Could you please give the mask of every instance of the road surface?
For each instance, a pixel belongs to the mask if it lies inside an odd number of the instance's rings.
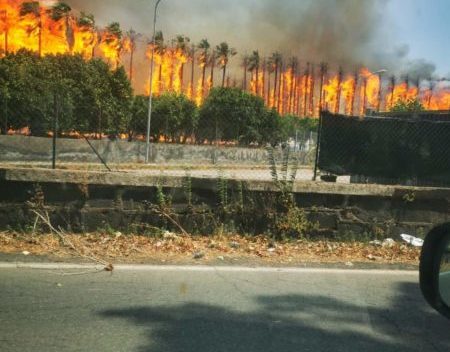
[[[450,323],[427,306],[419,291],[417,273],[404,271],[373,271],[326,269],[257,269],[197,267],[119,267],[112,273],[83,274],[86,269],[12,268],[0,264],[0,348],[1,352],[52,351],[138,351],[167,352],[177,351],[198,352],[236,351],[240,352],[341,351],[357,352],[450,351]]]

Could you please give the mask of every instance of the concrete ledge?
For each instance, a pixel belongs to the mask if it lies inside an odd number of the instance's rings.
[[[147,175],[140,171],[120,172],[84,171],[76,170],[62,170],[15,168],[0,168],[0,181],[41,183],[74,184],[116,186],[149,187],[161,186],[175,188],[182,187],[185,177],[175,176],[161,176]],[[445,188],[394,186],[359,184],[342,184],[318,182],[299,181],[294,184],[294,193],[308,193],[333,195],[388,197],[401,198],[407,196],[415,200],[444,199],[450,202],[450,188]],[[278,188],[272,181],[254,180],[248,180],[243,183],[248,191],[266,191],[277,192]],[[212,190],[216,188],[218,178],[204,178],[192,177],[192,187],[197,189]],[[229,188],[237,187],[240,181],[229,179]]]

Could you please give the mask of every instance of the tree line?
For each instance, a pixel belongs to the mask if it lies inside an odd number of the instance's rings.
[[[9,54],[0,60],[0,131],[4,134],[11,130],[29,129],[30,136],[46,136],[53,128],[53,124],[56,118],[58,123],[57,133],[69,135],[75,133],[95,135],[99,138],[105,136],[116,138],[124,136],[129,140],[140,139],[146,132],[148,109],[148,97],[143,95],[134,95],[130,81],[123,66],[111,70],[109,65],[100,59],[85,60],[82,56],[65,54],[41,56],[23,49],[14,54]],[[314,120],[302,119],[292,116],[280,116],[276,110],[267,108],[262,98],[238,88],[217,87],[211,90],[202,105],[198,106],[190,99],[182,93],[170,92],[155,96],[152,111],[151,137],[154,142],[163,141],[177,143],[213,143],[217,141],[238,143],[244,145],[260,145],[282,142],[295,135],[296,130],[314,130],[316,126]]]

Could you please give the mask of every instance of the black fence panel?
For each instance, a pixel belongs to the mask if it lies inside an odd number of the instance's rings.
[[[323,111],[321,118],[322,127],[320,141],[320,151],[318,165],[321,170],[339,175],[361,175],[367,177],[388,179],[407,180],[415,179],[431,183],[450,183],[450,118],[444,115],[440,119],[385,117],[368,117],[362,118],[334,115]]]

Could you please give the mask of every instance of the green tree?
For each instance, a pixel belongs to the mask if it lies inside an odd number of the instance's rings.
[[[193,134],[197,123],[197,109],[194,103],[184,95],[170,92],[155,98],[154,101],[152,115],[152,135],[155,141],[158,141],[160,136],[164,137],[166,141],[179,142],[185,142],[187,138]]]
[[[397,101],[392,107],[390,111],[393,112],[419,112],[424,110],[424,106],[421,104],[419,100],[415,99],[409,99],[405,100],[397,100]]]
[[[128,121],[127,131],[128,135],[128,140],[132,141],[135,135],[140,134],[144,135],[146,132],[146,126],[148,115],[148,96],[141,95],[137,95],[132,98],[130,109],[130,118]]]
[[[271,134],[275,132],[269,130],[278,123],[274,119],[275,115],[272,111],[268,111],[265,107],[263,99],[237,88],[214,88],[204,103],[199,112],[199,120],[197,133],[198,141],[203,142],[207,140],[211,143],[218,140],[229,141],[235,141],[241,144],[248,145],[254,143],[264,144],[271,139]]]

